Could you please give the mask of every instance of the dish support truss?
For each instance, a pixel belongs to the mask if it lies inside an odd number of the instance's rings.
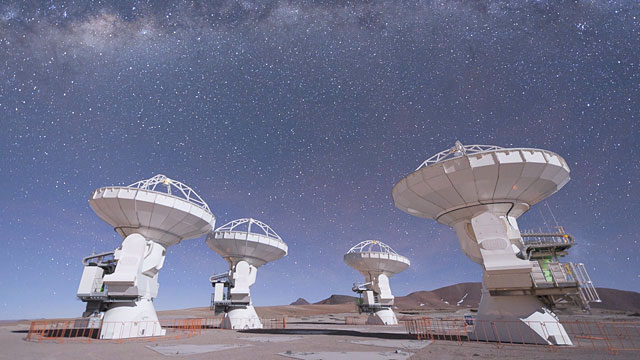
[[[379,252],[387,254],[391,254],[401,256],[389,246],[382,242],[377,240],[365,240],[352,247],[346,254],[352,253],[371,252]],[[378,250],[374,250],[377,246]]]
[[[456,141],[455,146],[443,151],[436,154],[424,161],[421,165],[416,168],[416,171],[420,169],[443,161],[452,158],[461,156],[465,156],[483,152],[499,150],[504,148],[498,146],[492,145],[463,145],[460,141]]]
[[[219,227],[215,232],[243,232],[252,233],[252,225],[256,225],[262,232],[261,234],[273,239],[283,242],[280,236],[268,225],[258,220],[251,218],[244,218],[240,219],[234,220]],[[241,230],[240,227],[246,223],[247,229],[245,230]],[[260,232],[253,231],[253,233],[258,233]]]
[[[199,207],[211,212],[210,208],[204,200],[190,187],[178,181],[169,178],[161,173],[151,178],[136,182],[128,186],[129,188],[152,191],[163,192],[163,191],[158,190],[163,188],[167,194],[179,197]]]

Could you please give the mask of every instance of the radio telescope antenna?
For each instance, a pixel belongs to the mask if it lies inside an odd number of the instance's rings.
[[[455,146],[428,158],[413,172],[398,182],[393,189],[394,206],[411,215],[434,220],[455,230],[463,252],[473,261],[482,266],[483,280],[482,298],[476,321],[476,329],[484,322],[495,324],[494,331],[484,333],[480,331],[470,334],[471,338],[492,341],[509,341],[509,330],[513,332],[516,323],[520,334],[529,334],[526,342],[571,345],[571,340],[551,309],[557,302],[567,300],[589,309],[588,303],[599,300],[583,264],[553,262],[573,244],[572,238],[563,232],[538,234],[521,233],[516,220],[534,205],[560,190],[570,179],[570,169],[562,157],[550,151],[530,148],[504,148],[488,145],[463,145],[457,141]]]
[[[358,306],[360,312],[368,313],[369,317],[366,323],[371,324],[394,325],[398,323],[395,313],[391,309],[394,302],[394,297],[391,292],[389,284],[389,278],[396,274],[405,270],[410,266],[410,261],[405,257],[400,255],[389,246],[379,240],[367,240],[357,244],[348,250],[344,257],[345,263],[358,271],[365,277],[365,283],[355,283],[352,290],[360,295]]]
[[[88,305],[82,317],[90,318],[89,325],[103,323],[100,338],[106,339],[117,339],[133,337],[160,336],[165,334],[159,323],[152,301],[158,294],[158,273],[163,266],[167,248],[184,240],[200,237],[211,231],[215,225],[215,218],[209,207],[193,189],[180,182],[160,174],[148,179],[139,181],[127,186],[113,186],[96,189],[89,198],[89,205],[99,217],[110,225],[124,239],[120,248],[112,252],[91,255],[82,261],[85,265],[77,296]]]
[[[249,287],[255,283],[258,268],[267,263],[280,259],[288,253],[288,247],[277,233],[268,225],[258,220],[250,218],[236,219],[221,226],[207,236],[206,242],[209,247],[224,258],[229,264],[229,272],[213,275],[210,280],[214,288],[214,292],[211,306],[215,313],[224,313],[223,327],[231,329],[245,329],[262,328],[262,325],[252,304]]]

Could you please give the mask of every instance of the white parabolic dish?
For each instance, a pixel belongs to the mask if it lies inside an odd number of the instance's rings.
[[[393,189],[393,196],[396,207],[412,215],[425,218],[434,219],[443,224],[450,225],[460,219],[470,218],[483,207],[505,207],[510,216],[518,217],[529,209],[529,207],[546,198],[560,189],[570,180],[570,170],[566,162],[561,156],[546,150],[523,148],[501,148],[496,146],[476,145],[467,146],[457,143],[456,147],[444,151],[435,155],[421,164],[416,170],[397,183]]]
[[[89,200],[90,206],[100,218],[112,226],[123,238],[133,233],[137,233],[166,247],[176,244],[183,240],[199,237],[209,233],[215,225],[215,218],[208,206],[191,188],[177,181],[170,179],[163,175],[157,175],[150,179],[140,181],[128,186],[113,186],[96,189]]]
[[[206,241],[209,247],[224,258],[233,265],[243,260],[257,268],[269,262],[277,260],[288,254],[288,247],[276,232],[266,224],[257,220],[249,218],[244,218],[232,221],[220,227],[208,235]]]
[[[405,257],[398,254],[389,246],[377,240],[366,240],[352,247],[344,256],[345,263],[366,276],[374,274],[383,273],[390,277],[407,269],[410,265],[410,261]]]

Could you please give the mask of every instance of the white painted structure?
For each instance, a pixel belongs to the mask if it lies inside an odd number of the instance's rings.
[[[534,281],[540,271],[539,264],[523,255],[524,245],[518,225],[517,219],[534,205],[561,189],[570,179],[570,170],[565,160],[557,154],[545,150],[522,148],[507,149],[494,146],[473,145],[465,147],[459,142],[452,148],[441,152],[426,160],[413,172],[398,182],[393,189],[393,196],[396,207],[414,216],[435,220],[454,229],[458,237],[463,252],[473,261],[481,265],[483,272],[482,298],[476,320],[477,324],[486,323],[489,329],[494,323],[493,331],[472,333],[470,337],[486,340],[509,341],[509,333],[529,334],[527,342],[571,345],[571,341],[554,313],[550,309],[553,304],[546,301],[557,295],[567,295],[570,290],[581,290],[586,285],[578,279],[569,279],[564,283],[556,282],[539,286],[540,282]]]
[[[208,206],[190,187],[160,174],[127,186],[115,186],[99,188],[93,192],[89,201],[90,206],[100,218],[110,225],[124,238],[121,247],[112,252],[89,256],[83,262],[85,266],[77,294],[79,298],[87,303],[87,308],[83,316],[95,320],[102,319],[102,330],[99,336],[104,339],[113,339],[164,335],[165,331],[160,326],[152,301],[158,294],[158,273],[163,265],[167,248],[183,240],[200,237],[210,232],[215,225],[215,218]]]
[[[368,324],[394,325],[398,323],[396,316],[392,309],[394,298],[389,285],[389,278],[396,274],[405,270],[410,266],[410,261],[405,257],[400,255],[387,245],[377,240],[366,240],[352,247],[344,256],[345,263],[358,271],[365,277],[365,282],[360,284],[354,284],[353,291],[359,293],[360,297],[358,306],[361,312],[369,313]]]
[[[216,313],[224,312],[225,316],[223,324],[223,328],[236,329],[244,329],[263,328],[252,304],[249,287],[255,283],[258,268],[266,263],[277,260],[288,254],[288,247],[276,232],[265,223],[251,218],[244,218],[229,222],[210,233],[207,237],[206,242],[209,247],[224,258],[229,264],[229,272],[213,275],[210,279],[214,288],[212,307]]]

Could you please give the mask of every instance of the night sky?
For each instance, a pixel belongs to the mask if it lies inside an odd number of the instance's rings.
[[[365,239],[380,239],[411,260],[411,268],[390,280],[395,296],[482,278],[479,266],[464,257],[452,229],[433,221],[412,217],[395,208],[391,195],[393,185],[433,154],[455,143],[543,148],[556,152],[568,160],[572,179],[563,189],[519,219],[522,230],[555,226],[553,215],[579,242],[567,260],[585,263],[596,286],[640,291],[640,261],[638,214],[640,210],[640,9],[639,1],[351,1],[189,1],[33,1],[0,1],[0,254],[0,319],[80,316],[85,305],[75,298],[84,256],[118,247],[122,239],[88,207],[88,198],[96,187],[127,184],[161,173],[192,186],[211,207],[219,226],[236,218],[253,217],[268,223],[289,245],[289,256],[260,268],[257,282],[251,289],[255,305],[287,304],[301,297],[317,302],[333,293],[350,294],[352,282],[364,280],[343,262],[342,255],[353,245]],[[208,306],[212,289],[207,277],[228,267],[199,237],[169,248],[155,305],[158,310]]]

